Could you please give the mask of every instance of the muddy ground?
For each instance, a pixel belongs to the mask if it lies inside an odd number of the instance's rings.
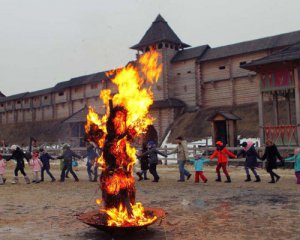
[[[37,239],[49,240],[56,239],[71,240],[128,239],[132,240],[149,239],[187,239],[220,239],[224,240],[231,239],[299,239],[300,233],[300,185],[295,184],[294,170],[280,170],[276,171],[283,176],[277,184],[268,184],[269,177],[263,169],[259,170],[262,179],[262,183],[244,182],[244,172],[242,168],[230,168],[233,182],[230,184],[214,182],[215,175],[213,167],[206,167],[205,173],[209,179],[208,183],[194,183],[193,178],[184,183],[177,183],[178,175],[176,166],[160,166],[158,170],[162,179],[158,184],[147,181],[137,182],[137,200],[142,202],[144,206],[164,208],[168,214],[166,219],[150,227],[146,230],[127,236],[110,236],[84,224],[76,219],[77,215],[82,212],[97,209],[95,199],[100,196],[97,183],[88,182],[84,166],[79,169],[80,182],[76,183],[70,178],[64,183],[51,183],[47,175],[45,183],[26,185],[22,178],[19,184],[15,185],[8,183],[0,188],[0,240],[33,240]],[[10,183],[14,163],[10,163],[7,176]],[[58,168],[54,167],[53,172],[58,178],[59,174]],[[28,175],[33,175],[27,166]]]

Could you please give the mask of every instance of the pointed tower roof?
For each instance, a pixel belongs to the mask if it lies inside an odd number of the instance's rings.
[[[180,45],[184,48],[190,46],[187,44],[183,43],[171,28],[161,15],[159,14],[155,20],[145,34],[138,44],[135,45],[130,48],[133,49],[139,49],[146,46],[163,41],[164,41]]]

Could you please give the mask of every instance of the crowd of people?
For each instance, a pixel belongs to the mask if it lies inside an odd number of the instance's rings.
[[[273,171],[278,167],[278,161],[283,165],[285,161],[295,161],[294,165],[297,184],[300,184],[300,148],[296,148],[294,152],[294,156],[284,159],[280,154],[276,146],[271,140],[267,140],[264,154],[260,157],[255,148],[255,144],[251,141],[242,143],[242,148],[236,155],[228,150],[222,141],[217,141],[215,150],[209,158],[200,153],[190,160],[186,141],[180,136],[176,138],[177,145],[175,149],[166,154],[161,152],[157,149],[154,141],[148,141],[148,143],[143,143],[142,148],[137,157],[140,161],[141,170],[136,172],[139,181],[144,180],[149,180],[147,175],[148,169],[153,178],[153,182],[159,182],[160,178],[157,172],[157,165],[159,162],[158,155],[165,157],[171,154],[177,154],[179,173],[179,177],[178,182],[184,182],[190,179],[193,174],[185,169],[186,162],[194,165],[195,173],[195,183],[200,182],[200,177],[205,184],[208,180],[204,173],[204,164],[209,162],[213,159],[217,157],[216,175],[217,173],[216,182],[222,182],[221,172],[221,168],[226,178],[226,183],[231,183],[231,178],[227,169],[229,157],[233,158],[237,158],[241,156],[245,158],[245,162],[244,166],[246,175],[245,183],[252,181],[250,171],[252,172],[255,178],[255,182],[261,182],[261,178],[256,170],[258,163],[258,159],[263,161],[266,160],[266,170],[270,175],[271,181],[268,183],[277,183],[281,177]],[[16,161],[12,183],[15,184],[19,182],[19,172],[23,175],[24,179],[27,184],[31,182],[25,171],[25,164],[24,159],[27,160],[29,166],[31,166],[33,173],[33,178],[32,182],[39,183],[44,181],[45,170],[53,183],[57,180],[50,171],[50,160],[58,159],[62,159],[61,169],[60,182],[64,182],[69,172],[77,183],[80,180],[73,170],[73,165],[76,159],[86,158],[87,173],[89,181],[94,182],[98,181],[98,170],[99,166],[97,160],[101,155],[101,149],[94,145],[89,143],[87,147],[86,155],[81,156],[72,151],[69,145],[64,145],[62,154],[54,158],[42,148],[33,150],[31,154],[26,154],[21,148],[16,145],[11,145],[11,154],[5,158],[0,153],[0,185],[5,184],[6,180],[5,176],[6,166],[6,162],[12,159]]]
[[[64,182],[66,177],[68,179],[68,172],[72,175],[76,183],[80,180],[72,168],[77,159],[81,159],[86,158],[88,163],[86,163],[88,176],[90,181],[97,181],[98,175],[98,168],[97,159],[101,153],[99,149],[91,144],[88,144],[87,151],[86,155],[81,156],[72,151],[69,145],[63,145],[63,151],[61,155],[56,157],[52,156],[43,148],[35,149],[30,153],[25,153],[21,148],[16,145],[12,145],[10,149],[12,153],[8,156],[4,157],[0,154],[0,185],[5,184],[6,180],[5,176],[7,162],[11,160],[15,160],[16,164],[14,171],[14,176],[12,182],[13,184],[17,184],[19,181],[19,172],[23,175],[26,184],[35,183],[39,183],[44,181],[45,171],[51,179],[51,183],[56,181],[56,179],[53,175],[50,170],[50,160],[61,159],[61,169],[60,182]],[[25,171],[25,163],[25,159],[31,168],[33,173],[33,177],[32,182]]]
[[[294,151],[294,156],[284,159],[280,154],[275,144],[271,140],[267,140],[265,151],[261,158],[255,148],[255,144],[251,141],[241,143],[242,149],[236,155],[228,150],[222,141],[216,141],[216,148],[212,155],[208,159],[202,154],[195,156],[194,159],[189,159],[188,149],[186,140],[185,140],[180,136],[176,138],[177,147],[166,155],[157,150],[153,141],[149,141],[148,145],[144,144],[139,157],[141,164],[141,171],[137,173],[139,180],[148,180],[147,175],[147,169],[152,174],[154,179],[153,182],[159,182],[159,177],[156,168],[158,161],[158,154],[166,157],[171,154],[177,153],[178,166],[179,170],[179,178],[178,182],[184,182],[189,179],[193,175],[185,169],[185,164],[189,162],[194,165],[195,173],[195,181],[196,183],[200,182],[200,177],[205,184],[208,180],[203,173],[204,164],[209,162],[213,159],[217,157],[216,175],[217,173],[216,182],[222,182],[221,171],[222,170],[226,178],[226,183],[231,183],[231,178],[228,172],[227,168],[229,160],[228,157],[237,158],[241,156],[246,159],[244,165],[246,176],[245,182],[250,182],[251,181],[250,169],[255,178],[254,182],[261,182],[261,178],[255,169],[258,167],[258,159],[265,161],[266,159],[266,170],[270,175],[271,180],[268,182],[273,184],[279,181],[280,177],[274,170],[277,169],[278,165],[284,165],[284,161],[294,161],[295,177],[296,175],[297,184],[300,184],[300,148],[296,148]],[[277,160],[281,161],[279,164]]]

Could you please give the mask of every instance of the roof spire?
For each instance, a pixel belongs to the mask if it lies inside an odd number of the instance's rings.
[[[182,42],[176,34],[171,28],[165,20],[159,13],[158,15],[139,43],[131,47],[133,49],[138,49],[136,50],[144,49],[142,48],[161,42],[168,42],[177,45],[177,46],[182,48],[189,47],[189,45]]]

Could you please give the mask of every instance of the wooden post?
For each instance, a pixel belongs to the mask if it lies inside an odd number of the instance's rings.
[[[164,148],[164,152],[167,156],[168,151],[167,153],[167,147],[165,144]],[[167,157],[165,157],[164,161],[164,165],[167,165]]]
[[[296,68],[294,68],[294,72],[295,90],[295,104],[296,116],[297,134],[297,144],[300,145],[300,101],[299,84],[299,78],[298,69]]]
[[[272,105],[273,111],[273,124],[277,126],[279,124],[278,111],[278,96],[276,91],[273,95],[273,107]]]
[[[263,113],[264,115],[263,106],[263,92],[260,92],[259,95],[258,103],[259,119],[259,135],[261,144],[265,141],[264,138],[264,128],[263,130],[264,124],[264,118]]]
[[[291,105],[290,96],[290,92],[288,92],[286,96],[287,103],[288,117],[288,124],[292,125],[291,124]]]
[[[197,153],[196,150],[197,152],[196,145],[193,145],[193,156],[196,156]]]

